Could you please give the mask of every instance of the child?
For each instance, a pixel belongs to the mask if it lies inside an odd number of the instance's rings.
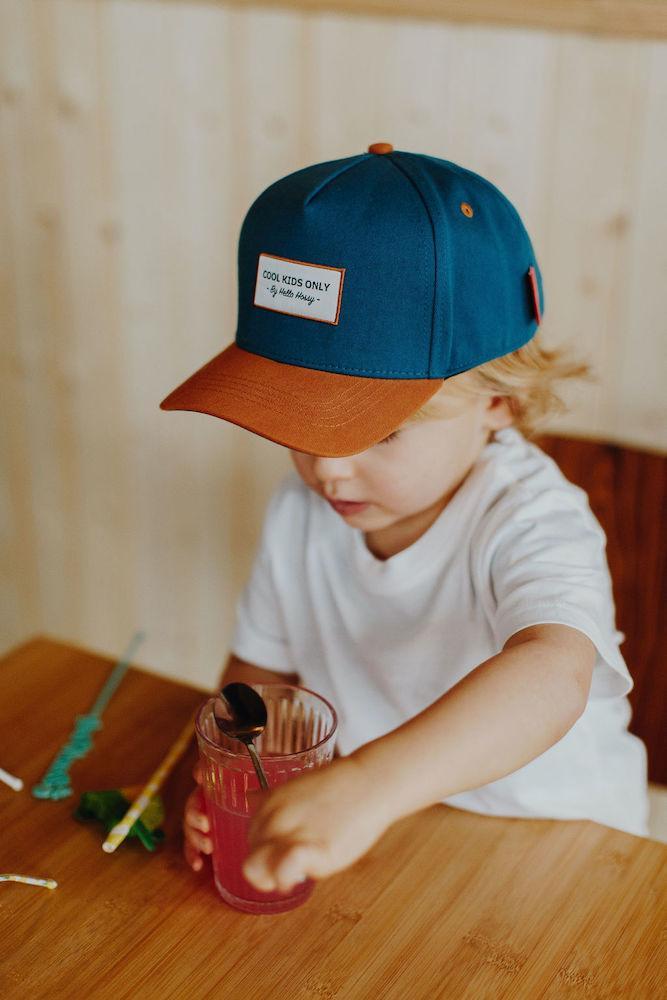
[[[270,499],[253,571],[239,602],[230,658],[222,682],[290,679],[325,695],[339,713],[338,756],[327,766],[260,795],[243,874],[259,889],[289,891],[302,877],[323,878],[358,860],[394,821],[437,802],[495,816],[588,819],[646,836],[648,811],[645,746],[627,728],[633,682],[619,650],[604,534],[585,496],[529,438],[540,420],[560,406],[554,382],[587,374],[587,368],[538,343],[544,295],[532,244],[514,207],[492,183],[446,160],[400,151],[380,142],[361,155],[307,167],[277,181],[256,198],[244,221],[239,242],[239,308],[236,341],[170,394],[162,408],[199,410],[232,421],[289,449],[294,466]],[[212,846],[198,788],[185,805],[185,857],[196,871]]]

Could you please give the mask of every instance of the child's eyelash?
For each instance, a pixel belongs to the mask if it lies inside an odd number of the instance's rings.
[[[399,433],[399,431],[395,431],[390,434],[384,439],[383,439],[378,443],[382,444],[387,443],[394,439],[398,437]]]

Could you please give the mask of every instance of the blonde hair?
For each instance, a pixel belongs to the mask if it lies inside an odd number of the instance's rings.
[[[453,393],[472,396],[501,396],[506,398],[513,417],[513,424],[528,438],[534,437],[551,417],[567,412],[568,408],[554,387],[556,383],[574,379],[597,381],[592,368],[587,362],[574,356],[569,345],[547,349],[542,343],[539,331],[528,343],[519,349],[446,380],[442,388],[419,410],[410,417],[409,421],[431,418],[439,415],[439,397]]]

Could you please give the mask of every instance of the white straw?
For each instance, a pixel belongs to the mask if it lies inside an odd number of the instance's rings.
[[[23,781],[0,767],[0,779],[16,791],[22,790],[23,786]]]
[[[6,874],[0,874],[0,882],[5,881],[13,881],[31,885],[42,886],[51,889],[55,889],[58,885],[57,880],[50,878],[41,878],[8,873]]]

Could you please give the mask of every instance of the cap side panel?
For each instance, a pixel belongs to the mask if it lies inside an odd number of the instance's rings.
[[[516,207],[500,188],[487,178],[471,170],[453,162],[427,154],[418,154],[423,160],[428,160],[437,165],[444,165],[452,171],[458,174],[463,178],[467,176],[472,181],[488,189],[500,202],[511,215],[525,239],[526,245],[526,272],[531,265],[535,267],[540,300],[540,310],[542,319],[544,318],[545,304],[542,277],[530,236]]]
[[[433,272],[434,278],[433,285],[431,315],[430,338],[427,371],[429,378],[433,372],[434,332],[436,328],[436,311],[439,305],[439,296],[440,288],[438,278],[439,268],[438,249],[435,226],[428,200],[424,196],[423,192],[405,163],[401,161],[400,155],[393,153],[387,156],[388,160],[400,171],[412,185],[420,198],[430,225],[433,244]]]
[[[365,153],[349,157],[339,158],[300,168],[278,179],[265,187],[256,197],[247,210],[245,218],[247,219],[266,197],[270,198],[283,189],[283,185],[287,184],[292,189],[299,188],[308,193],[313,186],[322,186],[350,167],[369,158],[370,154]]]
[[[528,235],[516,209],[497,187],[474,172],[434,157],[417,157],[425,173],[433,174],[433,187],[449,221],[450,244],[452,248],[450,260],[454,334],[448,368],[451,373],[463,371],[514,351],[531,339],[537,328],[526,282],[526,275],[531,264],[539,271]],[[463,213],[462,204],[472,206],[472,213]]]
[[[447,211],[443,210],[442,194],[434,184],[419,155],[399,152],[402,168],[410,174],[426,208],[431,223],[434,243],[434,278],[431,347],[429,361],[429,377],[446,377],[452,374],[452,347],[456,333],[453,303],[452,262],[452,242]]]
[[[304,202],[305,207],[314,199],[330,184],[348,170],[369,159],[372,154],[362,154],[361,156],[353,157],[348,160],[342,162],[339,169],[330,174],[330,176],[323,178],[321,182],[309,193]]]

